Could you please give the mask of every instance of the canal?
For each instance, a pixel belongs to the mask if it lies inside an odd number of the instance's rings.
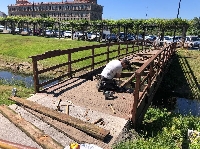
[[[166,108],[171,111],[182,114],[182,115],[186,115],[190,114],[194,116],[200,116],[200,101],[198,100],[194,100],[183,98],[175,97],[171,97],[167,99],[159,99],[161,97],[160,95],[158,99],[156,97],[156,102],[152,103],[157,106],[161,106],[164,108]],[[19,74],[17,74],[7,71],[0,71],[0,79],[9,84],[15,85],[16,82],[20,82],[21,85],[22,83],[25,87],[30,88],[34,87],[34,83],[33,78],[32,76],[28,76]],[[45,81],[45,79],[41,79],[38,81],[43,82]],[[57,82],[53,82],[53,83],[46,86],[44,87],[47,87]]]

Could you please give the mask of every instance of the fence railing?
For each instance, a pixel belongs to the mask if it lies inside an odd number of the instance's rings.
[[[144,107],[148,107],[159,85],[162,80],[163,75],[166,71],[169,65],[170,61],[172,57],[175,53],[176,46],[176,42],[164,48],[154,55],[145,63],[138,69],[136,70],[134,78],[135,80],[135,87],[133,95],[134,95],[134,102],[132,110],[132,121],[134,122],[142,117],[143,117],[146,112],[141,112],[144,110],[148,110]]]
[[[41,88],[56,81],[66,77],[72,77],[74,73],[80,72],[84,70],[89,70],[87,69],[93,70],[99,66],[103,66],[112,59],[117,58],[121,58],[124,56],[146,49],[144,43],[146,42],[142,40],[139,40],[135,41],[120,42],[114,43],[107,43],[96,45],[82,47],[64,50],[55,50],[46,52],[43,54],[38,55],[34,56],[31,56],[33,65],[33,72],[35,93],[40,92],[40,88]],[[39,70],[38,61],[46,60],[47,59],[57,57],[59,56],[66,56],[66,62],[55,65]],[[60,67],[67,67],[67,72],[64,74],[57,77],[52,78],[43,82],[39,82],[40,75],[44,74],[44,73],[49,71],[53,71],[58,68],[62,68]],[[85,57],[79,57],[76,59],[73,58],[73,54],[77,53],[82,51],[89,51],[90,54],[85,55]],[[85,62],[83,61],[88,61],[89,65],[78,68],[74,66],[73,65],[73,64],[81,62]],[[103,60],[99,58],[97,62],[97,57],[102,57],[105,56],[106,54],[106,56]]]

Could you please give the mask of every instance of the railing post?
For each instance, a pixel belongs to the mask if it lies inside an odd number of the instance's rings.
[[[94,67],[94,47],[92,47],[92,68],[91,68],[93,71]]]
[[[109,61],[109,52],[110,44],[108,44],[107,51],[107,64]]]
[[[133,47],[132,53],[134,53],[135,43],[135,41],[132,41],[132,49]]]
[[[33,76],[34,80],[33,78],[34,82],[35,93],[38,93],[39,91],[39,81],[38,74],[37,61],[34,57],[32,57],[33,69]]]
[[[149,96],[151,84],[152,82],[152,77],[154,72],[152,71],[154,71],[153,68],[153,62],[151,62],[149,66],[150,68],[149,67],[148,81],[147,94]]]
[[[71,53],[69,53],[68,56],[68,73],[69,73],[68,77],[72,78],[72,74],[71,70],[72,72],[71,63]]]
[[[128,52],[128,46],[129,42],[127,40],[127,44],[126,47],[127,45],[126,50],[126,56]]]
[[[118,59],[120,55],[120,44],[118,44]]]
[[[137,108],[139,97],[140,86],[141,80],[141,74],[140,74],[136,72],[135,74],[136,80],[134,94],[133,92],[134,100],[132,112],[132,121],[135,125],[136,121],[136,116]]]

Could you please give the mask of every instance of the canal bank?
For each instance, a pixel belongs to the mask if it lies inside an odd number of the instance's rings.
[[[148,140],[152,140],[161,144],[167,148],[166,146],[167,146],[164,140],[169,140],[166,142],[172,142],[168,146],[168,148],[176,148],[173,146],[169,146],[172,144],[177,144],[180,146],[189,146],[189,142],[187,142],[187,138],[185,137],[187,132],[187,129],[194,129],[194,130],[198,128],[198,121],[197,117],[190,116],[186,116],[182,117],[177,115],[175,116],[169,112],[152,110],[150,108],[150,112],[147,113],[147,117],[151,117],[147,124],[147,120],[146,116],[142,127],[144,128],[137,132],[139,132],[144,137],[145,143],[143,142],[140,144],[147,144]],[[166,74],[166,80],[162,82],[161,87],[165,88],[160,92],[162,96],[162,98],[167,96],[170,91],[170,98],[165,98],[168,99],[175,99],[174,96],[173,92],[177,93],[177,91],[183,89],[183,87],[178,85],[184,85],[184,87],[191,90],[187,91],[187,93],[193,93],[194,89],[189,87],[192,86],[188,82],[187,80],[191,80],[189,81],[193,83],[197,82],[193,79],[189,79],[192,77],[184,77],[188,75],[190,76],[197,75],[196,74],[191,65],[190,67],[186,67],[187,71],[183,70],[183,75],[176,73],[178,72],[180,73],[182,69],[179,69],[183,67],[179,67],[177,70],[178,67],[170,68],[169,70],[170,74]],[[12,88],[9,88],[7,94],[9,96],[10,96]],[[135,143],[129,145],[130,149]],[[172,62],[173,66],[175,66],[176,62]],[[163,136],[163,137],[158,135],[162,132]],[[151,142],[149,141],[149,146],[153,146],[153,144],[150,145]],[[193,60],[197,60],[190,57],[189,59]],[[25,91],[24,90],[20,90],[20,93]],[[183,57],[178,57],[179,60],[179,58],[183,59]],[[167,77],[168,75],[172,77],[171,78]],[[183,101],[180,102],[185,104]],[[179,99],[175,101],[178,102]],[[188,71],[189,70],[193,70],[193,71]],[[154,116],[157,114],[157,117]],[[177,138],[181,138],[182,139],[177,139]],[[197,77],[195,78],[198,78],[198,74]],[[173,103],[172,101],[170,104]],[[177,63],[180,64],[182,63]],[[191,94],[186,94],[189,95]],[[170,100],[173,101],[175,100]]]

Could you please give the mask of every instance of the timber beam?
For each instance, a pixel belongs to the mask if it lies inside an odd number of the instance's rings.
[[[39,104],[29,100],[24,99],[17,97],[13,97],[13,96],[9,98],[10,100],[14,101],[19,104],[25,107],[33,110],[50,117],[53,119],[57,120],[64,123],[72,126],[88,134],[89,134],[94,137],[101,140],[104,140],[106,136],[110,133],[110,131],[99,127],[94,124],[80,120],[80,119],[73,117],[64,113],[61,113],[47,107],[42,106]]]
[[[2,105],[1,107],[0,105],[0,111],[4,117],[5,116],[8,119],[15,125],[24,132],[28,136],[34,141],[39,144],[39,145],[45,149],[55,148],[56,149],[62,149],[65,147],[61,145],[61,144],[57,142],[49,136],[45,134],[39,129],[29,122],[22,118],[22,117],[7,106],[6,105]]]

